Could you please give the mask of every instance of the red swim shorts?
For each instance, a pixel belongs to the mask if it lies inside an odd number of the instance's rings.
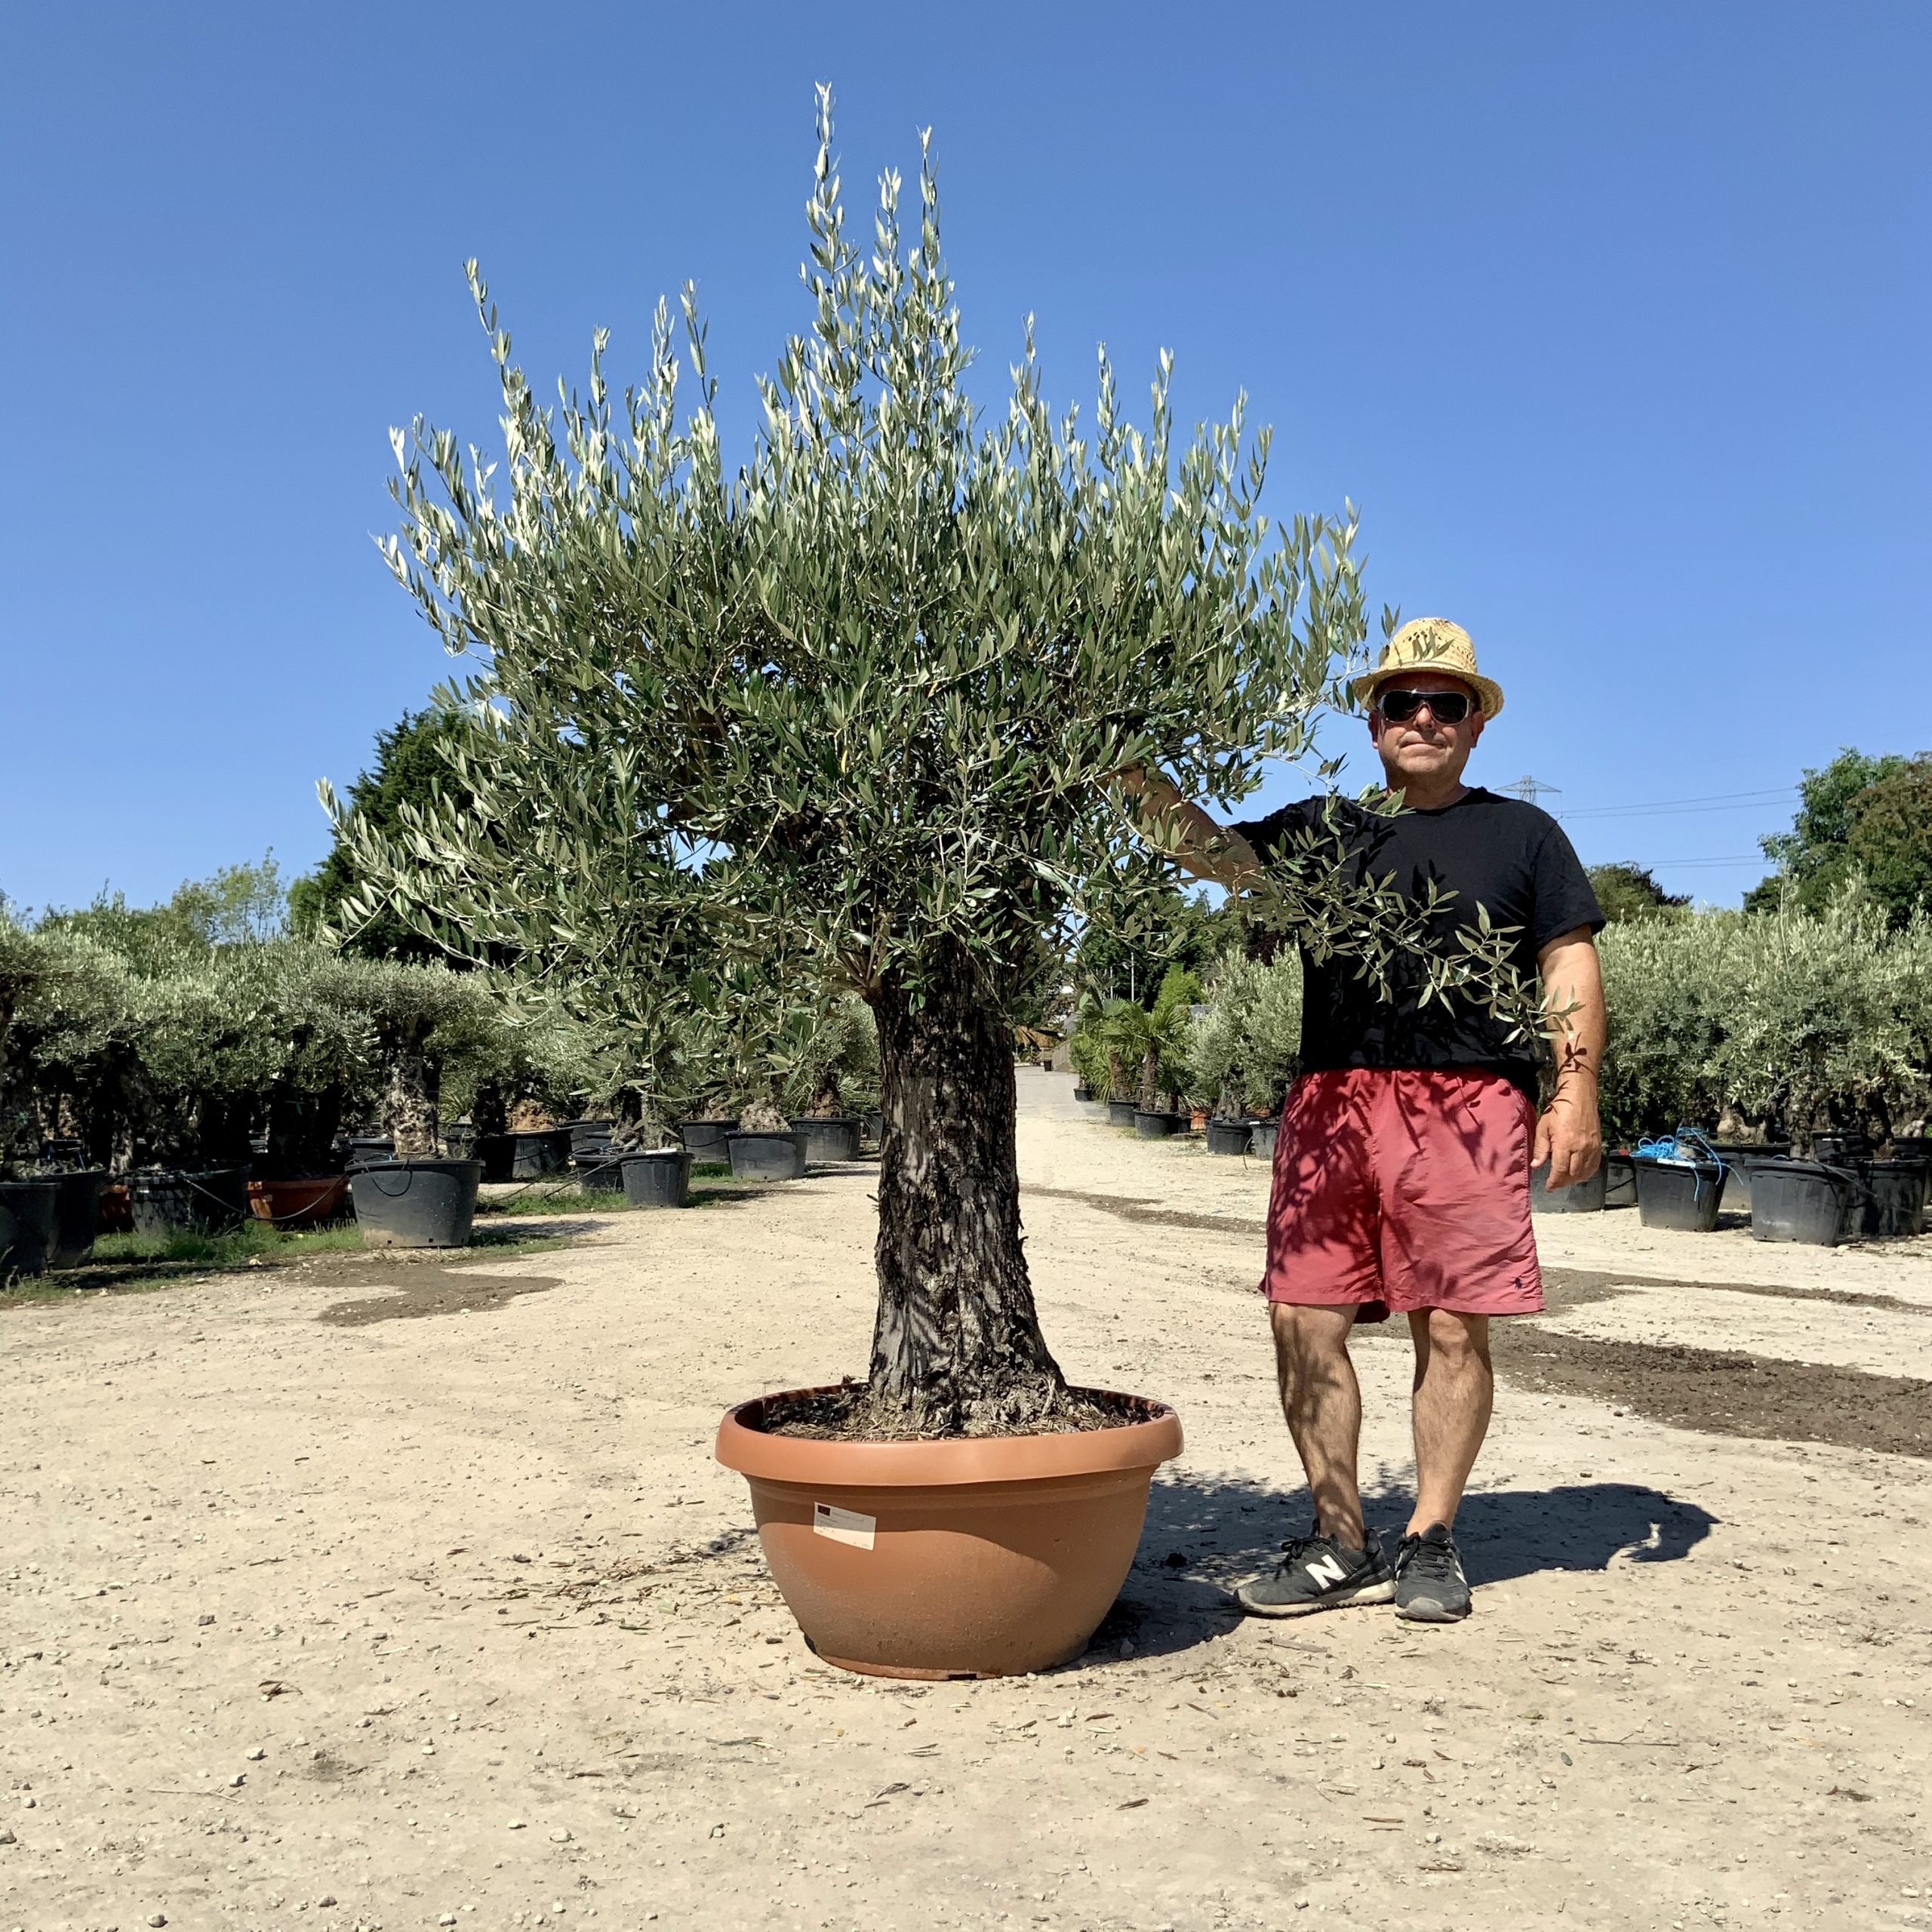
[[[1360,1321],[1429,1308],[1489,1316],[1537,1312],[1544,1306],[1528,1199],[1535,1110],[1524,1094],[1502,1076],[1483,1072],[1352,1068],[1311,1072],[1298,1078],[1283,1109],[1275,1158],[1263,1289],[1270,1301],[1303,1305],[1357,1305]]]

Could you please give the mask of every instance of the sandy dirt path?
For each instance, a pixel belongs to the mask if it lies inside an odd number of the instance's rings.
[[[296,1270],[0,1312],[0,1928],[640,1926],[1236,1927],[1321,1924],[1402,1928],[1932,1924],[1927,1749],[1932,1717],[1932,1446],[1895,1453],[1925,1406],[1932,1244],[1823,1254],[1642,1232],[1629,1213],[1540,1223],[1556,1306],[1509,1339],[1492,1440],[1460,1527],[1478,1609],[1463,1627],[1411,1631],[1378,1609],[1287,1624],[1242,1622],[1224,1595],[1308,1515],[1275,1401],[1256,1279],[1266,1179],[1253,1164],[1128,1139],[1075,1118],[1054,1082],[1029,1075],[1020,1135],[1030,1253],[1048,1331],[1075,1378],[1165,1397],[1183,1412],[1188,1449],[1161,1481],[1124,1600],[1081,1663],[1034,1679],[931,1687],[859,1681],[817,1664],[765,1582],[742,1484],[709,1460],[716,1417],[730,1401],[860,1368],[870,1320],[869,1170],[833,1171],[752,1198],[590,1223],[568,1250],[457,1266],[333,1257]],[[1361,1343],[1371,1520],[1392,1534],[1407,1511],[1406,1343],[1385,1331]],[[1800,1441],[1723,1433],[1737,1351],[1791,1401],[1835,1375]],[[1674,1346],[1701,1380],[1700,1428],[1663,1423],[1646,1367]]]

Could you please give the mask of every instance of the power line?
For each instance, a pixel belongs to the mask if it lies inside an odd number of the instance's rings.
[[[1764,805],[1781,802],[1798,796],[1798,787],[1789,786],[1772,790],[1726,795],[1708,795],[1704,797],[1620,805],[1577,808],[1557,814],[1564,820],[1605,817],[1636,815],[1689,810],[1703,811],[1742,809],[1749,805]]]

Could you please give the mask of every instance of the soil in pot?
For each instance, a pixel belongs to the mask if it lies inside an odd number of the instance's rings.
[[[0,1280],[11,1275],[37,1275],[45,1272],[58,1246],[60,1187],[51,1178],[0,1183]]]
[[[805,1134],[808,1159],[824,1161],[853,1161],[859,1158],[860,1120],[856,1117],[807,1116],[794,1118],[790,1123],[794,1131]]]
[[[1255,1122],[1245,1119],[1210,1118],[1205,1128],[1205,1143],[1208,1153],[1223,1155],[1247,1155],[1251,1150]]]
[[[1106,1103],[1108,1124],[1118,1128],[1132,1128],[1135,1124],[1135,1117],[1138,1110],[1137,1103],[1131,1100],[1109,1100]]]
[[[349,1182],[346,1174],[288,1180],[255,1180],[248,1183],[248,1194],[251,1211],[257,1218],[286,1231],[318,1226],[343,1217],[349,1211]]]
[[[1601,1162],[1595,1174],[1586,1180],[1554,1191],[1546,1186],[1550,1164],[1546,1160],[1531,1171],[1531,1203],[1533,1213],[1598,1212],[1604,1208],[1607,1178],[1607,1167]]]
[[[731,1411],[718,1432],[717,1460],[746,1476],[761,1543],[774,1580],[811,1646],[826,1662],[866,1674],[920,1679],[1003,1675],[1049,1669],[1079,1656],[1118,1594],[1138,1546],[1153,1471],[1183,1446],[1178,1417],[1159,1404],[1086,1391],[1124,1416],[1121,1426],[1050,1435],[889,1441],[829,1441],[770,1433],[788,1405],[838,1392],[814,1389],[763,1398]]]
[[[1632,1156],[1640,1220],[1643,1226],[1684,1232],[1712,1232],[1716,1228],[1721,1187],[1721,1169],[1714,1164],[1661,1161],[1644,1156]]]
[[[367,1247],[450,1247],[468,1245],[482,1168],[478,1161],[428,1160],[383,1163],[362,1167],[349,1177],[356,1217]]]
[[[1846,1231],[1847,1221],[1856,1218],[1857,1177],[1849,1171],[1812,1162],[1780,1159],[1756,1161],[1752,1177],[1752,1232],[1755,1240],[1836,1247]]]
[[[685,1147],[699,1158],[715,1160],[725,1158],[727,1136],[738,1131],[739,1123],[735,1117],[687,1120],[677,1124],[677,1133]]]
[[[766,1181],[786,1180],[801,1177],[805,1172],[808,1155],[808,1137],[803,1131],[781,1134],[734,1131],[725,1136],[725,1144],[734,1177]]]
[[[74,1169],[40,1177],[53,1182],[58,1190],[55,1239],[48,1264],[55,1270],[76,1267],[88,1260],[91,1253],[100,1220],[101,1195],[109,1178],[105,1169]]]
[[[626,1201],[635,1208],[681,1208],[688,1204],[690,1174],[693,1156],[688,1149],[680,1148],[628,1154],[623,1159],[620,1183]]]

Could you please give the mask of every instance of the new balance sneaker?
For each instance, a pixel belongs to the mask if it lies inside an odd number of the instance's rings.
[[[1407,1620],[1444,1624],[1460,1620],[1470,1614],[1472,1598],[1447,1526],[1438,1523],[1417,1534],[1405,1535],[1400,1542],[1395,1564],[1396,1616]]]
[[[1295,1617],[1353,1604],[1387,1603],[1395,1593],[1395,1576],[1386,1560],[1375,1531],[1369,1530],[1364,1549],[1352,1550],[1315,1531],[1284,1544],[1284,1558],[1274,1572],[1242,1586],[1235,1593],[1238,1604],[1250,1614],[1278,1617]]]

